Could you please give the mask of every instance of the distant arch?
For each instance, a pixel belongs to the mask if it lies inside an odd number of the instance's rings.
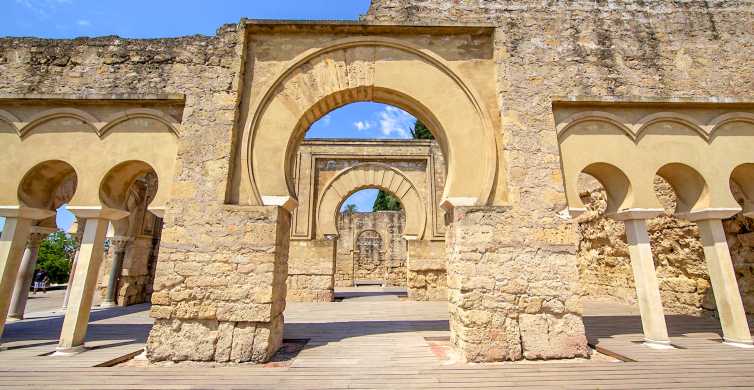
[[[400,171],[385,164],[377,163],[363,163],[345,169],[336,174],[325,186],[317,205],[317,226],[319,230],[318,235],[323,236],[337,236],[337,215],[343,202],[353,193],[366,188],[378,188],[390,192],[399,199],[406,214],[406,223],[403,234],[406,238],[419,239],[423,237],[426,225],[426,204],[414,184]]]

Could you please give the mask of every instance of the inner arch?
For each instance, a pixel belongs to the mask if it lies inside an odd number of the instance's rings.
[[[334,176],[326,185],[318,204],[317,211],[317,225],[319,229],[318,235],[324,237],[330,236],[334,237],[338,235],[337,222],[337,216],[345,200],[357,191],[369,188],[378,188],[390,193],[399,199],[406,214],[406,223],[404,231],[404,238],[420,239],[423,237],[426,226],[426,217],[424,201],[414,185],[403,173],[396,169],[381,163],[363,163],[343,170]]]

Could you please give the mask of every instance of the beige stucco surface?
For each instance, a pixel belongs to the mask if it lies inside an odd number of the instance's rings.
[[[378,26],[348,27],[326,31],[313,28],[304,36],[293,34],[283,25],[260,28],[251,35],[246,56],[255,63],[245,76],[254,82],[245,87],[248,107],[241,124],[243,132],[234,189],[231,198],[243,203],[281,202],[280,198],[295,197],[290,163],[307,127],[329,111],[345,104],[358,101],[377,101],[398,106],[418,117],[434,132],[447,158],[447,178],[443,198],[459,198],[475,204],[500,203],[505,200],[505,193],[496,193],[497,183],[505,178],[496,174],[503,166],[496,147],[498,139],[493,130],[498,118],[489,113],[495,106],[495,95],[490,85],[480,81],[494,77],[490,29],[386,29]],[[442,33],[445,42],[440,46],[430,37]],[[355,35],[356,31],[370,34],[366,36]],[[276,48],[287,47],[284,53]],[[470,176],[464,172],[478,172]]]
[[[158,190],[151,207],[164,210],[170,195],[174,174],[183,103],[182,99],[139,99],[119,101],[95,99],[71,99],[62,106],[52,101],[51,98],[0,99],[0,142],[4,147],[4,157],[0,162],[0,170],[5,173],[0,177],[0,205],[10,206],[47,200],[53,196],[40,188],[19,188],[24,178],[35,166],[50,161],[63,161],[75,171],[76,183],[72,198],[66,201],[73,207],[85,207],[102,206],[122,209],[124,204],[110,204],[108,196],[99,194],[101,189],[105,190],[107,174],[120,164],[135,161],[145,162],[153,169],[160,181]],[[117,180],[129,180],[128,173],[119,173]],[[49,208],[48,204],[25,204],[32,207]],[[65,178],[50,177],[46,180],[57,181]]]

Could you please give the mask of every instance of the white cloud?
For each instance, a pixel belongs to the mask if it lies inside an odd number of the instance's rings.
[[[69,5],[73,3],[73,0],[14,0],[19,5],[25,7],[37,15],[38,18],[43,19],[50,19],[56,11],[58,6],[65,5]]]
[[[370,121],[358,121],[353,123],[353,126],[359,131],[365,131],[373,127],[374,126],[374,122]]]
[[[76,24],[81,27],[87,27],[91,26],[91,22],[89,20],[81,19],[82,20],[77,20]]]
[[[412,115],[398,108],[390,106],[386,106],[384,110],[378,113],[380,126],[380,130],[383,136],[387,137],[404,138],[411,138],[410,129],[414,126],[415,119]]]

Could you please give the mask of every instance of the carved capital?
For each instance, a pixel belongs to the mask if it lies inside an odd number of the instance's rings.
[[[27,248],[33,249],[38,248],[39,248],[41,244],[48,235],[49,234],[43,233],[35,233],[31,232],[29,236],[27,243]]]
[[[134,240],[130,237],[120,236],[116,236],[109,240],[110,241],[113,248],[114,252],[125,252],[126,249],[129,243],[133,241]]]
[[[48,237],[48,235],[56,231],[56,229],[52,228],[47,228],[36,226],[32,227],[27,243],[27,247],[31,249],[35,249],[40,247],[41,243]]]

